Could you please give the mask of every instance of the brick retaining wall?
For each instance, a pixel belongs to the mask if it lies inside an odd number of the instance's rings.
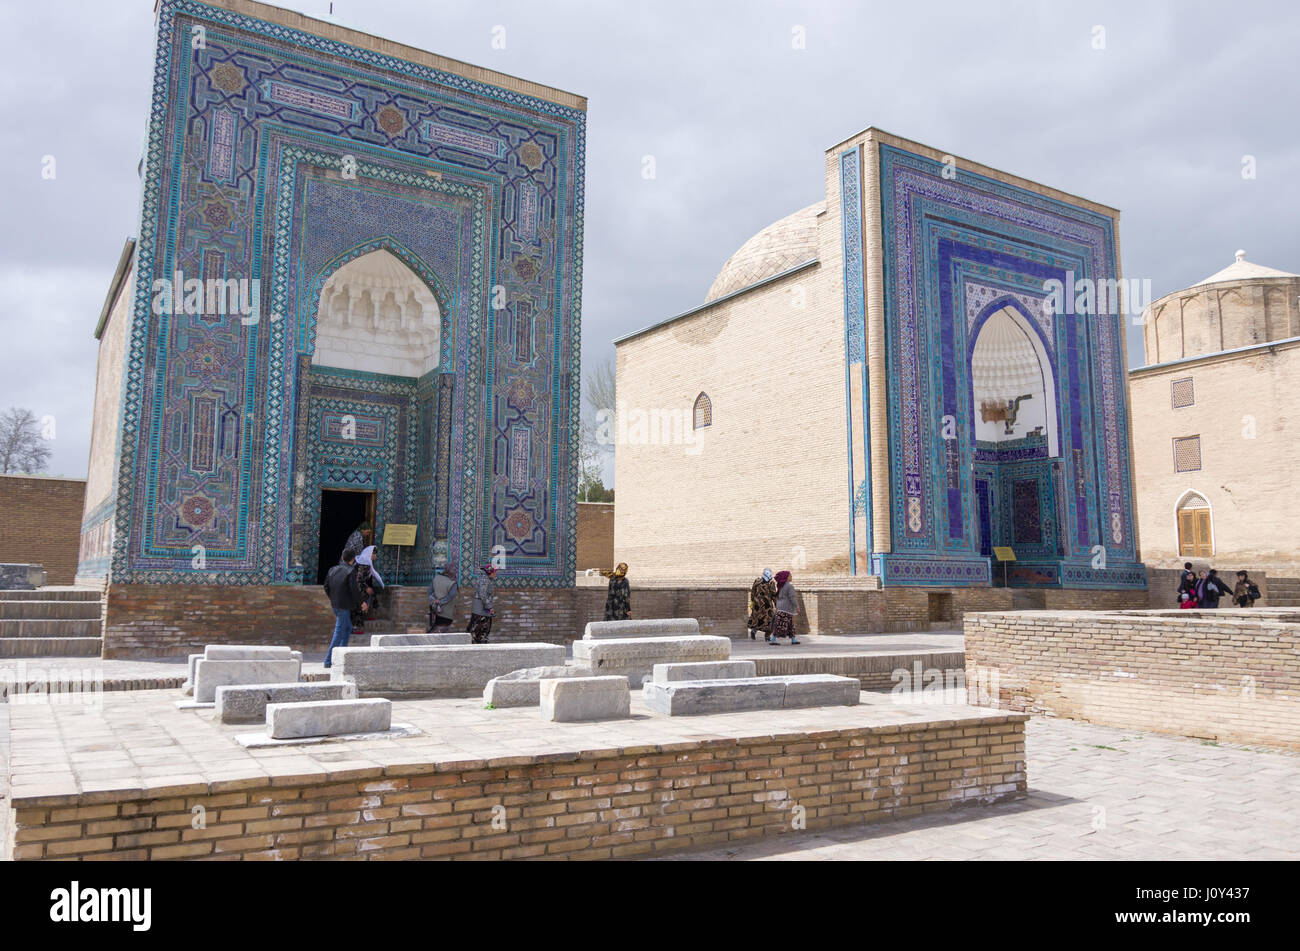
[[[320,586],[121,585],[112,583],[107,589],[103,657],[116,658],[181,655],[199,651],[209,643],[278,644],[315,654],[326,651],[335,621]],[[881,590],[830,588],[800,592],[802,611],[795,623],[799,634],[858,634],[926,630],[934,626],[956,628],[967,611],[1029,607],[1146,607],[1146,591],[1033,591],[993,588],[941,589],[892,588]],[[497,588],[492,640],[501,643],[532,641],[566,643],[581,637],[587,622],[604,619],[605,586],[583,584],[573,588]],[[702,633],[740,638],[746,635],[744,616],[748,587],[632,586],[633,617],[691,617],[699,620]],[[391,588],[382,615],[397,630],[426,625],[427,599],[423,587]],[[458,598],[455,629],[464,630],[473,594],[467,584]],[[948,614],[935,620],[932,595],[947,596]]]
[[[355,769],[340,782],[291,776],[269,782],[241,780],[160,789],[149,799],[117,791],[15,800],[13,814],[13,859],[211,859],[622,858],[704,847],[757,836],[792,833],[798,805],[810,831],[1018,798],[1026,793],[1023,714],[932,722],[923,728],[879,727],[506,758]],[[196,805],[206,809],[206,828],[193,829]]]
[[[1300,749],[1300,625],[1292,615],[1222,609],[1218,611],[1019,613],[969,614],[964,621],[967,666],[998,670],[1001,707],[1045,713],[1114,726],[1230,741]]]

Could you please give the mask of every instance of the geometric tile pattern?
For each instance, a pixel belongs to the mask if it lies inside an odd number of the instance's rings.
[[[974,482],[1003,483],[996,500],[1010,519],[1003,530],[1024,549],[1094,571],[1095,545],[1104,548],[1110,575],[1146,584],[1136,556],[1128,438],[1122,315],[1101,309],[1086,316],[1052,313],[1047,281],[1114,280],[1117,273],[1114,224],[1108,216],[968,171],[946,176],[943,163],[882,143],[879,148],[884,276],[885,353],[889,460],[893,491],[891,552],[875,555],[886,583],[926,584],[945,577],[933,563],[951,559],[955,575],[970,578],[966,583],[989,583],[989,563],[981,554],[981,511]],[[985,320],[1009,307],[1037,337],[1051,372],[1061,447],[1054,463],[1036,445],[1006,445],[1007,457],[976,441],[971,378],[971,350]],[[1067,572],[1050,573],[1053,584],[1067,583]],[[942,437],[946,428],[966,436],[956,439]]]

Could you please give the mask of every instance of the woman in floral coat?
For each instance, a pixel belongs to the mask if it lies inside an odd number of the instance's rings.
[[[466,630],[472,635],[472,644],[487,644],[494,615],[494,579],[497,569],[490,564],[480,565],[472,581],[474,591],[469,622]]]
[[[621,563],[612,571],[602,570],[601,575],[610,578],[604,616],[604,620],[624,620],[630,618],[630,586],[626,576],[628,569],[627,563]]]

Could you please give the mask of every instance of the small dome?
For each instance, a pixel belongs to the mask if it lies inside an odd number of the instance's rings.
[[[825,208],[824,203],[817,203],[794,213],[768,226],[749,239],[726,263],[718,274],[705,299],[706,303],[735,292],[817,257],[817,217]]]
[[[1245,258],[1246,251],[1238,250],[1235,254],[1235,259],[1234,263],[1191,286],[1197,286],[1214,283],[1240,281],[1267,278],[1293,278],[1297,275],[1249,262]]]

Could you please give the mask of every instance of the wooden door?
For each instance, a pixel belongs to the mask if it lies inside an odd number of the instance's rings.
[[[1190,556],[1209,557],[1212,553],[1210,510],[1206,509],[1183,509],[1178,512],[1179,555]]]

